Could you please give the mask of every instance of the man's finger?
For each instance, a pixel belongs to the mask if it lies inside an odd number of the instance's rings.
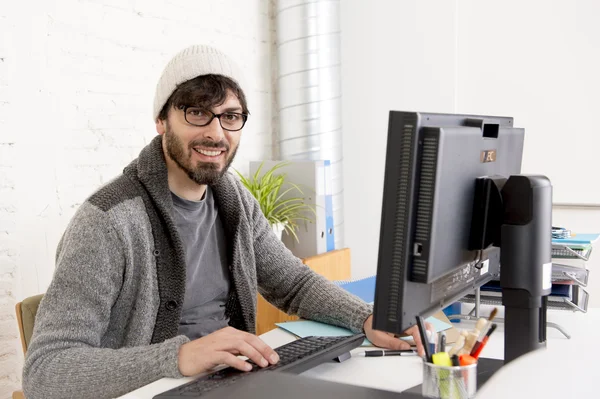
[[[254,335],[247,332],[244,340],[250,345],[256,349],[268,362],[272,364],[276,364],[279,360],[279,356],[271,347],[264,343],[261,339]]]
[[[418,326],[415,325],[406,330],[405,333],[406,334],[411,336],[417,348],[417,351],[420,356],[424,356],[424,350],[423,345],[418,327]]]
[[[377,345],[381,347],[395,350],[399,350],[410,349],[410,344],[400,339],[394,337],[387,334],[382,334],[378,337],[379,339]]]
[[[434,328],[433,324],[429,323],[430,322],[425,322],[425,324],[426,330],[430,331],[432,337],[436,333]]]
[[[249,358],[256,364],[261,367],[268,367],[269,363],[262,355],[259,351],[245,341],[239,339],[235,345],[237,350],[240,354]]]
[[[250,371],[252,367],[251,364],[242,359],[239,358],[228,352],[218,352],[217,363],[221,364],[225,364],[229,366],[233,367],[241,371]]]
[[[437,334],[433,325],[434,324],[432,324],[428,322],[424,322],[425,327],[426,331],[427,337],[430,343],[437,343]]]

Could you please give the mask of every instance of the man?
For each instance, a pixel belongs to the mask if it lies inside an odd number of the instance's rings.
[[[307,318],[345,327],[355,332],[364,332],[375,345],[401,349],[408,344],[387,334],[372,329],[371,307],[314,273],[290,253],[273,233],[254,198],[227,170],[234,158],[249,113],[239,70],[233,62],[218,50],[205,46],[192,46],[180,52],[168,63],[157,85],[153,110],[158,135],[124,171],[122,175],[97,191],[80,206],[58,246],[56,272],[38,311],[34,333],[25,361],[23,382],[26,398],[115,397],[163,377],[191,376],[223,363],[245,371],[250,365],[236,355],[244,355],[263,367],[278,362],[277,354],[255,335],[256,290],[280,309]],[[414,328],[409,331],[420,347],[420,340]]]

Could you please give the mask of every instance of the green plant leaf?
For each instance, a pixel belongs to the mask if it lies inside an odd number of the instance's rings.
[[[286,173],[277,173],[279,169],[289,164],[291,162],[286,161],[275,164],[272,168],[261,174],[265,162],[261,162],[255,173],[251,176],[247,177],[243,176],[240,172],[234,169],[240,179],[240,181],[257,200],[264,215],[271,226],[279,223],[284,225],[284,231],[298,240],[296,232],[299,228],[298,222],[313,222],[314,220],[307,215],[316,215],[316,211],[314,207],[305,203],[304,194],[298,185],[288,181]],[[287,198],[293,193],[298,193],[299,197],[293,197]]]

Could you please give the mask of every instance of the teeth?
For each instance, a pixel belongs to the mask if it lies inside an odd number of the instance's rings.
[[[194,149],[198,152],[204,155],[211,156],[216,156],[221,154],[221,151],[211,151],[200,149]]]

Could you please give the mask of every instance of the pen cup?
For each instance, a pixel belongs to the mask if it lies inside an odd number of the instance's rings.
[[[423,361],[423,373],[422,394],[424,397],[445,399],[459,399],[474,398],[476,393],[477,385],[477,363],[465,366],[455,366],[451,367],[441,366]]]

